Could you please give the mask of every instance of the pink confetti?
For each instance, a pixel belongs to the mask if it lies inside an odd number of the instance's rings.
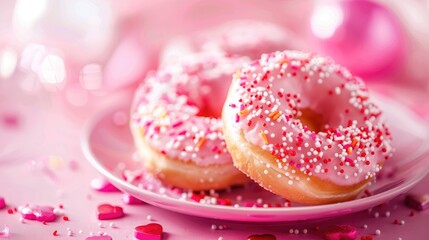
[[[111,237],[107,235],[102,235],[104,236],[91,236],[86,238],[85,240],[112,240],[112,237]]]
[[[98,178],[94,178],[91,182],[90,184],[93,189],[100,192],[119,192],[120,190],[118,189],[105,179]]]
[[[103,204],[98,206],[98,211],[97,216],[98,214],[98,219],[101,220],[115,219],[120,218],[124,216],[124,213],[122,208],[118,206],[113,206],[109,204]]]
[[[136,239],[143,240],[161,240],[163,231],[163,227],[159,224],[155,223],[149,223],[151,224],[143,225],[135,227],[134,236]]]
[[[2,209],[6,207],[6,203],[4,198],[2,197],[0,197],[0,209]]]
[[[357,231],[355,227],[348,225],[335,225],[327,228],[324,232],[325,239],[330,240],[355,240],[357,237]]]
[[[9,236],[10,235],[10,231],[8,227],[6,226],[1,230],[0,231],[0,238],[6,237],[5,238]]]
[[[124,195],[123,193],[122,199],[125,204],[132,205],[138,205],[143,204],[145,203],[141,200],[137,198],[136,198],[133,196],[126,193]]]
[[[42,222],[52,222],[56,220],[56,216],[53,211],[54,211],[54,208],[49,206],[26,205],[25,205],[26,206],[22,207],[20,211],[23,218],[29,220],[36,220]]]

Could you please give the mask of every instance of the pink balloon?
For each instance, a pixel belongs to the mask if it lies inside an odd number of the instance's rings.
[[[394,13],[382,5],[370,0],[348,0],[344,1],[333,1],[323,2],[315,7],[311,20],[311,28],[317,50],[323,54],[329,56],[339,63],[350,69],[354,74],[368,76],[390,73],[404,59],[405,38],[399,22]]]

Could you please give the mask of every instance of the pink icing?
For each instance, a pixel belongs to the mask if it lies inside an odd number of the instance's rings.
[[[163,154],[169,157],[204,165],[232,163],[231,157],[227,150],[222,131],[222,122],[219,118],[223,104],[233,73],[248,59],[226,56],[224,54],[203,53],[199,54],[193,54],[181,60],[180,64],[170,66],[148,77],[137,91],[134,101],[132,124],[142,129],[144,136],[149,144]]]
[[[309,176],[313,175],[340,185],[350,185],[373,177],[381,168],[382,163],[392,155],[391,138],[389,131],[381,119],[381,112],[371,101],[365,86],[362,81],[328,59],[310,54],[294,51],[284,51],[262,56],[261,60],[250,63],[235,75],[228,100],[224,106],[224,113],[234,124],[237,133],[243,131],[247,141],[269,152],[277,158],[277,168],[282,170],[289,184],[302,180],[294,178],[291,173],[297,169]],[[301,113],[301,109],[310,109],[322,115],[324,120],[324,127],[320,132],[312,131],[297,118]]]

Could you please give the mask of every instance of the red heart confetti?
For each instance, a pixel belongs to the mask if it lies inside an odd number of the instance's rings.
[[[137,198],[136,198],[133,196],[126,193],[124,195],[123,193],[122,199],[125,204],[131,205],[135,205],[144,204],[144,202]]]
[[[277,239],[276,236],[275,236],[271,234],[262,234],[260,235],[252,235],[248,237],[248,240],[275,240]]]
[[[355,240],[357,237],[357,231],[355,227],[348,225],[333,225],[335,226],[331,226],[326,229],[325,228],[324,235],[325,239],[330,240]]]
[[[120,190],[118,189],[108,181],[106,179],[98,178],[94,178],[91,182],[90,184],[93,189],[100,192],[119,192]]]
[[[115,219],[120,218],[124,216],[124,213],[122,208],[118,206],[113,206],[109,204],[102,204],[98,206],[98,211],[97,216],[98,214],[98,219],[101,220]]]
[[[419,211],[422,211],[427,209],[428,207],[429,209],[429,194],[408,194],[405,199],[405,203],[407,206]]]
[[[2,209],[6,207],[6,203],[4,198],[2,197],[0,197],[0,209]]]
[[[27,205],[26,205],[20,208],[20,210],[21,214],[24,219],[31,220],[36,220],[42,222],[52,222],[56,220],[56,216],[54,212],[53,213],[54,209],[55,208],[48,206]]]
[[[86,238],[85,240],[112,240],[112,237],[111,237],[107,235],[102,235],[104,236],[91,236]]]
[[[161,240],[162,238],[163,228],[160,224],[154,223],[149,223],[151,224],[143,225],[135,227],[134,236],[136,239],[143,240]]]

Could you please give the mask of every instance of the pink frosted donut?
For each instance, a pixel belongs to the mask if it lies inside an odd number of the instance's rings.
[[[179,37],[172,41],[166,46],[161,58],[161,67],[179,61],[182,56],[194,52],[222,52],[233,55],[244,56],[254,59],[260,58],[261,54],[280,50],[291,49],[300,49],[299,44],[288,30],[269,22],[264,22],[252,20],[235,20],[237,21],[228,22],[221,25],[205,31],[199,32],[189,37]]]
[[[223,111],[224,131],[228,149],[233,157],[235,166],[265,188],[290,200],[306,204],[318,204],[338,202],[355,198],[382,167],[383,163],[392,153],[391,136],[382,119],[382,113],[372,102],[363,82],[329,59],[311,54],[294,51],[286,51],[263,55],[261,59],[248,64],[235,74]]]
[[[133,105],[131,127],[135,142],[146,169],[155,174],[163,181],[174,186],[196,190],[221,189],[233,185],[247,182],[248,178],[233,166],[231,157],[227,150],[222,131],[222,122],[220,118],[223,104],[233,72],[240,68],[245,59],[236,57],[229,57],[222,54],[207,54],[192,54],[183,59],[180,64],[170,66],[147,77],[136,93]]]

